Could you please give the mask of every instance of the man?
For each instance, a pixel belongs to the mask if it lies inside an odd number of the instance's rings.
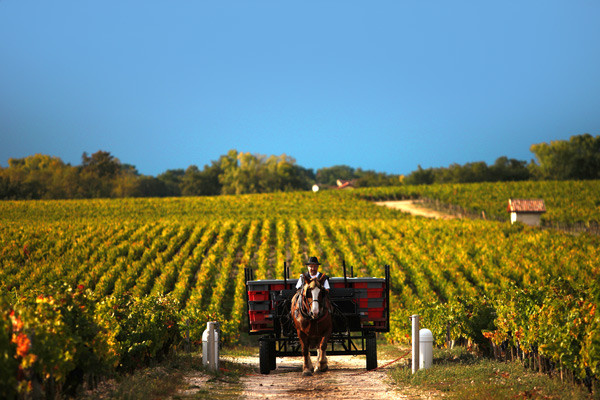
[[[316,256],[311,256],[306,264],[308,271],[309,276],[314,279],[315,278],[319,278],[322,274],[318,270],[320,264]],[[296,285],[296,290],[302,287],[304,283],[303,275],[301,275]],[[330,286],[327,278],[323,283],[323,288],[329,290]]]

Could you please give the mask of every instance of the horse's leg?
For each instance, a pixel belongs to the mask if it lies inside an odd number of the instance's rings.
[[[328,370],[328,366],[326,354],[326,350],[328,341],[328,337],[326,334],[326,336],[322,338],[319,344],[318,351],[318,359],[317,357],[318,365],[317,372],[324,372]]]
[[[310,376],[313,374],[314,368],[311,361],[309,347],[309,340],[308,335],[302,334],[300,336],[300,340],[302,347],[302,351],[304,359],[303,372],[303,376]]]

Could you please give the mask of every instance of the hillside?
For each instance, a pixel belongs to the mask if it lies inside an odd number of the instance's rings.
[[[593,361],[600,352],[600,321],[594,312],[599,302],[598,290],[600,238],[588,235],[566,235],[556,231],[514,227],[502,222],[462,220],[431,220],[417,218],[361,200],[362,191],[330,192],[187,198],[0,202],[0,280],[3,290],[1,323],[17,335],[0,337],[0,348],[11,362],[2,369],[27,368],[46,374],[60,385],[77,382],[72,372],[94,361],[94,375],[131,369],[149,362],[179,340],[189,325],[191,340],[197,343],[208,318],[222,321],[224,343],[235,343],[246,328],[243,267],[253,267],[258,279],[279,277],[284,261],[291,265],[292,275],[297,277],[309,255],[318,255],[324,271],[332,276],[342,276],[342,263],[352,266],[357,276],[383,276],[383,264],[392,266],[391,321],[390,341],[405,342],[410,329],[407,316],[419,312],[441,346],[448,333],[453,341],[464,337],[485,351],[495,345],[535,348],[549,361],[558,360],[576,375],[599,372]],[[577,203],[579,191],[562,203],[568,208]],[[579,315],[570,326],[563,323],[575,311]],[[33,344],[25,339],[32,330],[37,334]],[[146,317],[159,318],[161,322],[146,323]],[[26,346],[14,342],[14,337],[22,337]],[[597,182],[589,182],[590,190],[597,190]],[[81,345],[93,341],[93,348]]]
[[[533,181],[459,184],[441,184],[379,188],[367,188],[358,190],[357,195],[362,198],[370,200],[386,200],[412,198],[426,198],[461,207],[466,211],[479,215],[483,212],[487,218],[508,221],[507,202],[509,198],[520,198],[543,199],[546,205],[547,213],[542,216],[542,222],[544,226],[581,224],[588,225],[600,225],[600,181],[596,180],[588,181]]]

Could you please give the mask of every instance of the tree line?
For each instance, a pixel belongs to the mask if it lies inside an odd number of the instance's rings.
[[[83,152],[81,165],[73,166],[65,163],[58,157],[38,154],[20,159],[10,158],[8,168],[0,167],[0,199],[59,199],[82,198],[134,197],[199,196],[230,194],[261,193],[283,191],[308,190],[317,182],[325,187],[336,185],[336,179],[353,179],[356,186],[375,186],[388,185],[399,182],[398,176],[341,166],[320,169],[316,172],[298,165],[293,158],[284,154],[279,156],[268,156],[231,150],[202,169],[193,164],[186,169],[171,169],[155,177],[140,174],[134,166],[124,163],[106,151],[101,150],[89,155]]]
[[[453,164],[445,168],[432,168],[424,169],[419,165],[417,170],[406,176],[382,173],[344,165],[322,168],[315,171],[298,165],[293,158],[284,154],[267,156],[232,150],[200,169],[194,164],[185,169],[170,169],[155,177],[140,174],[134,165],[123,163],[108,152],[101,150],[90,155],[83,153],[80,165],[72,166],[53,156],[38,154],[20,159],[10,158],[8,167],[0,167],[0,199],[57,199],[80,198],[192,196],[205,196],[225,194],[261,193],[281,191],[308,190],[315,184],[325,187],[335,187],[338,180],[351,181],[354,187],[387,186],[409,184],[453,183],[538,180],[600,179],[600,137],[586,134],[571,137],[569,141],[556,141],[532,145],[530,149],[537,159],[529,162],[499,157],[492,166],[482,162],[467,163],[463,165]]]
[[[529,162],[508,158],[504,156],[498,158],[493,165],[488,165],[484,162],[467,163],[463,165],[453,164],[448,167],[424,169],[419,165],[417,170],[406,177],[405,184],[461,183],[509,181],[536,180],[577,180],[600,179],[600,135],[595,137],[587,133],[582,135],[572,136],[569,141],[564,140],[554,141],[547,143],[534,144],[530,148],[536,159]]]

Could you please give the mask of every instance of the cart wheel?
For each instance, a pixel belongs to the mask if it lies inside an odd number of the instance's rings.
[[[275,371],[276,367],[276,342],[274,341],[269,341],[269,349],[270,369]]]
[[[269,374],[271,370],[271,359],[270,352],[271,348],[270,341],[266,340],[259,340],[259,368],[261,374]]]
[[[376,338],[375,334],[371,334],[366,337],[366,370],[372,370],[377,368],[377,345]]]

